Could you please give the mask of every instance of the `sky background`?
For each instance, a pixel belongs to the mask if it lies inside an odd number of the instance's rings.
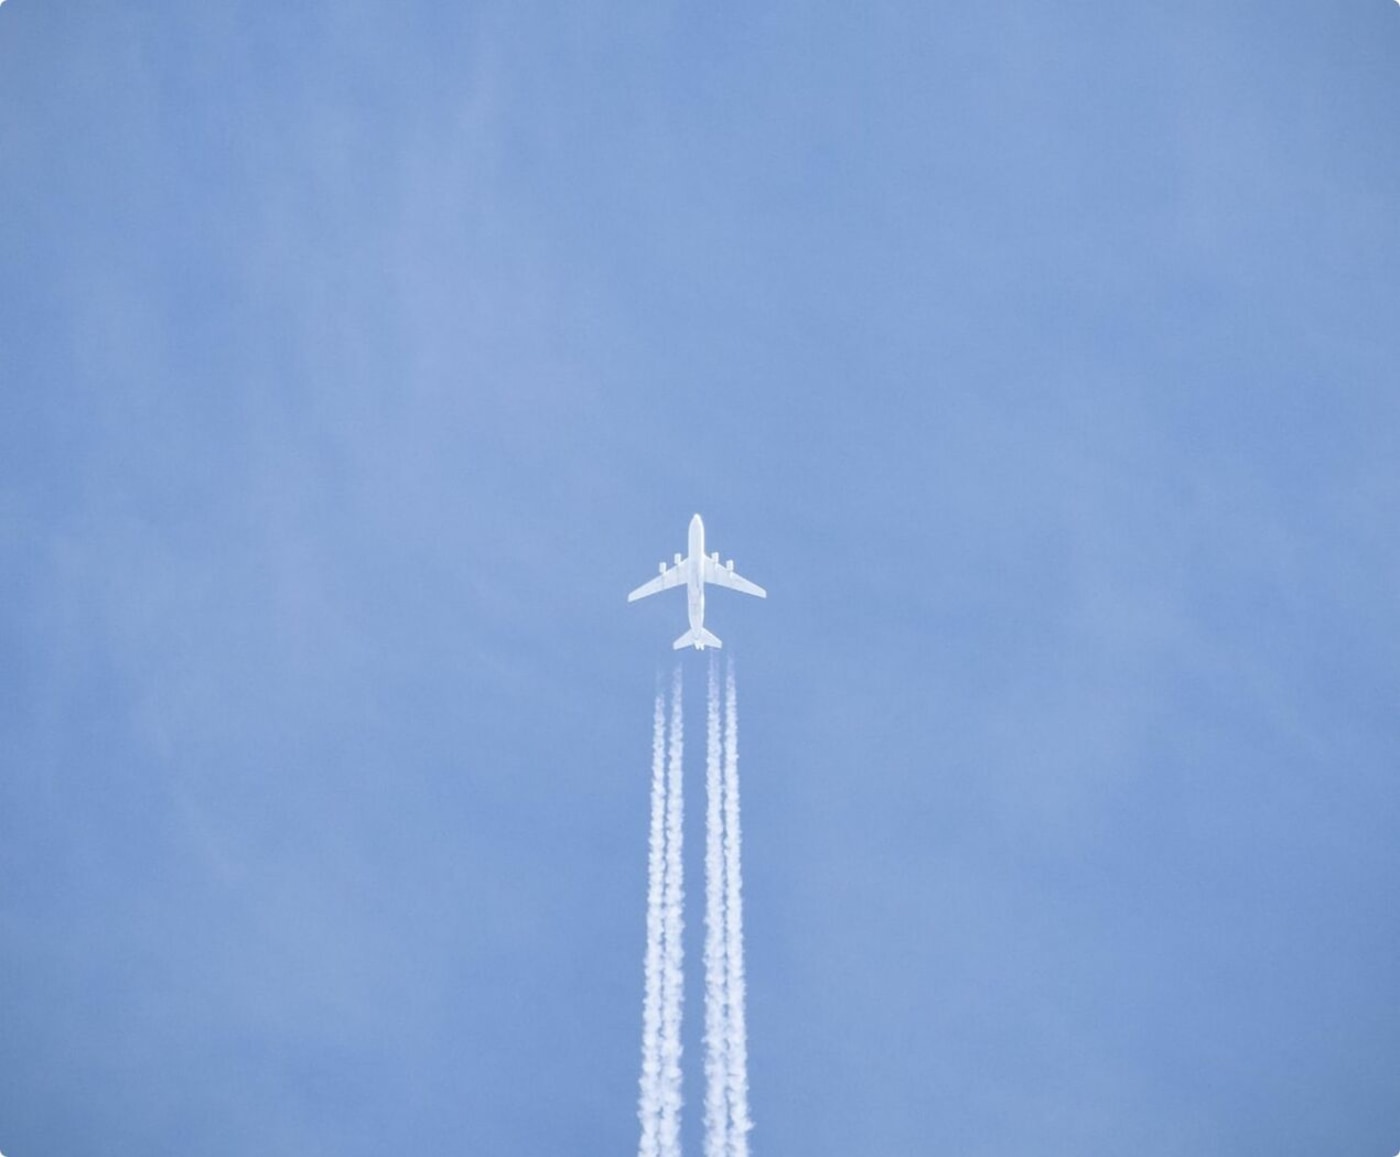
[[[766,604],[716,591],[706,619],[737,664],[741,721],[754,1154],[1391,1155],[1400,1138],[1400,9],[1389,0],[1011,4],[599,3],[198,5],[11,0],[0,8],[0,1147],[8,1157],[624,1153],[636,1147],[651,700],[685,620],[681,595],[624,603],[703,513],[710,545],[771,591]],[[691,905],[687,1145],[698,1153],[698,904]],[[703,658],[683,658],[697,739]],[[689,816],[702,813],[701,764],[691,746]],[[690,826],[690,896],[700,899],[699,830]]]

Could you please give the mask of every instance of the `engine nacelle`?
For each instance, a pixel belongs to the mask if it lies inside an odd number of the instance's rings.
[[[731,559],[726,562],[726,570],[732,573],[734,569],[734,561],[735,560]]]
[[[682,556],[679,552],[674,555],[674,565],[680,565],[682,561]]]
[[[664,575],[667,568],[667,565],[664,560],[659,563],[658,573]]]
[[[715,563],[718,564],[720,560],[720,555],[718,551],[712,553],[712,558]]]

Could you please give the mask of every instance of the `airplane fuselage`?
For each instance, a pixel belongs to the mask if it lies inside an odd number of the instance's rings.
[[[703,627],[705,601],[703,571],[704,547],[704,527],[701,517],[698,513],[693,516],[689,526],[688,544],[689,558],[697,562],[690,569],[687,586],[688,614],[689,624],[693,631]]]

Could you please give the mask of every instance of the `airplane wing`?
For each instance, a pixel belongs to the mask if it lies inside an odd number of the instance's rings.
[[[686,567],[689,560],[685,560],[678,565],[668,567],[654,578],[629,593],[627,601],[632,602],[659,592],[686,583]]]
[[[703,576],[706,582],[762,598],[766,598],[766,590],[731,570],[733,565],[723,566],[711,556],[705,556]]]

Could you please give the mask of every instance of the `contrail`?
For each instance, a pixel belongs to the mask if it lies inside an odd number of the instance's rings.
[[[733,661],[726,662],[725,686],[721,697],[718,658],[712,655],[707,686],[705,901],[705,1157],[748,1157],[749,1118],[738,757],[737,689]],[[658,691],[654,705],[642,1067],[638,1113],[642,1126],[639,1157],[681,1157],[682,1061],[681,1027],[684,1000],[683,763],[684,746],[682,669],[678,664],[671,678],[669,728],[664,691]]]
[[[724,791],[725,924],[727,993],[727,1074],[730,1115],[728,1133],[729,1157],[748,1157],[748,1133],[752,1128],[748,1104],[746,1017],[746,991],[742,918],[741,835],[739,814],[737,693],[733,659],[726,663]]]
[[[678,663],[673,674],[666,793],[665,874],[663,892],[663,962],[662,1005],[660,1026],[662,1077],[661,1085],[660,1144],[662,1157],[680,1157],[680,1119],[682,1102],[681,1055],[681,1025],[684,994],[683,973],[683,917],[684,889],[682,872],[683,792],[682,781],[683,757],[682,671]]]
[[[707,801],[705,868],[706,895],[704,961],[706,983],[705,1000],[705,1157],[727,1157],[729,1126],[727,1055],[728,1046],[725,899],[722,792],[721,702],[717,658],[712,652],[708,672],[706,785]]]
[[[660,1024],[663,957],[663,911],[665,772],[665,716],[663,691],[658,687],[654,706],[646,929],[645,988],[643,1023],[643,1051],[638,1114],[641,1124],[640,1157],[660,1157],[659,1119],[661,1098]]]

